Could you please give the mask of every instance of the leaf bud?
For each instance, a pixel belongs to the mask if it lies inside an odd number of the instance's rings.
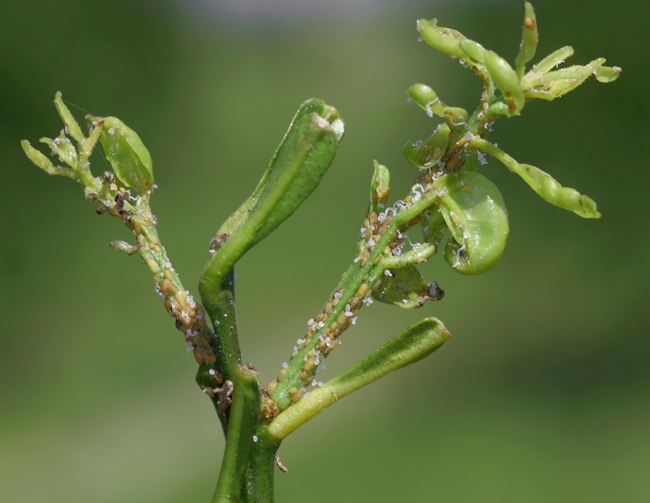
[[[120,120],[115,117],[107,117],[103,118],[88,116],[86,118],[91,124],[96,125],[103,123],[100,138],[105,154],[111,165],[119,181],[126,187],[145,191],[151,188],[154,182],[151,155],[136,132],[127,126]]]
[[[444,116],[444,112],[445,106],[438,97],[435,91],[427,85],[418,83],[410,87],[407,92],[409,97],[415,101],[418,105],[426,111],[428,116],[432,117],[433,115]]]

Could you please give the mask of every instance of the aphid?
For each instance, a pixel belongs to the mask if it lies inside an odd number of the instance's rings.
[[[356,296],[359,297],[364,297],[365,295],[368,291],[369,286],[365,283],[362,283],[357,291]]]
[[[304,363],[303,368],[304,373],[307,373],[313,370],[316,366],[315,362],[317,358],[310,358]],[[302,381],[305,378],[301,378]]]
[[[293,403],[297,403],[302,397],[304,393],[304,389],[296,393],[292,396],[292,401]]]
[[[173,284],[172,282],[167,279],[166,279],[162,281],[161,288],[160,288],[163,295],[168,296],[172,295],[176,293],[177,289]]]

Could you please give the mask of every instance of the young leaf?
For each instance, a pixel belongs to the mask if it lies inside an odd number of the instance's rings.
[[[483,57],[485,66],[494,82],[503,95],[508,106],[509,115],[519,115],[525,103],[524,93],[517,74],[505,60],[492,51],[486,51]]]
[[[151,188],[154,182],[151,155],[136,132],[127,126],[116,117],[107,117],[103,118],[87,116],[86,120],[95,126],[103,123],[100,138],[106,157],[109,161],[119,181],[126,187],[145,191]]]
[[[244,204],[228,219],[219,231],[232,233],[206,268],[201,283],[213,280],[208,278],[215,274],[221,278],[218,283],[242,255],[276,228],[297,209],[316,187],[332,162],[344,130],[344,126],[335,109],[316,99],[311,99],[304,103],[296,113],[285,136],[280,144],[269,166],[254,192]]]
[[[519,79],[521,79],[525,71],[525,65],[534,57],[538,42],[538,35],[536,17],[533,7],[529,2],[525,2],[525,15],[522,35],[522,39],[519,52],[516,61],[516,72]]]
[[[85,137],[80,127],[63,101],[61,92],[60,91],[55,94],[55,98],[54,102],[60,117],[64,123],[67,131],[80,145],[84,143]]]
[[[507,211],[501,195],[493,183],[477,172],[461,172],[445,175],[434,182],[434,186],[440,193],[439,207],[452,235],[444,250],[445,259],[457,272],[470,275],[482,274],[493,268],[499,261],[504,250],[509,230]]]
[[[581,194],[573,188],[564,187],[547,173],[534,166],[519,163],[503,151],[484,139],[474,138],[470,143],[471,147],[480,149],[490,154],[499,160],[511,171],[519,175],[537,194],[550,203],[573,212],[584,218],[600,218],[600,214],[597,210],[595,202],[587,196]]]
[[[389,183],[390,185],[390,174],[388,169],[384,166],[380,164],[375,159],[374,164],[374,172],[371,184],[370,199],[370,212],[380,213],[386,205],[390,192]]]
[[[444,54],[461,59],[466,59],[466,56],[459,46],[459,42],[466,38],[457,31],[452,29],[437,26],[437,20],[433,19],[429,21],[420,18],[416,25],[422,39],[426,43]]]
[[[31,145],[28,140],[22,140],[21,145],[25,153],[30,160],[37,166],[45,171],[49,174],[57,174],[57,170],[49,158],[41,152],[33,147]]]
[[[61,134],[53,140],[45,137],[40,139],[40,142],[48,145],[53,153],[57,155],[60,161],[75,169],[78,167],[78,159],[77,152],[71,141],[65,136],[65,132],[61,130]]]

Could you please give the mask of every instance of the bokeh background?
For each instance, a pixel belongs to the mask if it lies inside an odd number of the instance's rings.
[[[1,502],[207,502],[212,495],[224,442],[212,406],[193,382],[196,365],[153,290],[150,274],[135,258],[116,253],[105,244],[130,234],[117,220],[98,216],[71,180],[47,176],[26,160],[18,141],[56,135],[62,127],[51,100],[59,89],[81,121],[85,113],[118,116],[139,133],[153,155],[157,189],[153,201],[161,236],[185,284],[194,294],[209,242],[219,225],[253,189],[300,102],[314,95],[337,107],[347,123],[346,138],[322,185],[291,219],[238,264],[238,303],[244,358],[259,368],[266,383],[272,379],[354,255],[374,158],[392,169],[393,195],[404,194],[417,172],[400,157],[405,141],[426,137],[436,124],[406,99],[405,88],[419,80],[433,86],[447,103],[473,109],[480,91],[478,80],[454,61],[417,42],[414,19],[434,17],[513,60],[519,43],[524,2],[237,0],[113,0],[109,2],[24,0],[4,3],[0,17],[0,498]],[[348,397],[301,428],[280,449],[289,473],[276,475],[278,502],[641,502],[650,501],[650,354],[648,176],[649,54],[648,6],[635,0],[539,0],[535,3],[541,35],[539,57],[569,43],[576,48],[575,64],[601,56],[624,69],[620,80],[607,86],[591,81],[559,101],[528,103],[522,117],[499,121],[492,138],[518,160],[536,165],[597,200],[603,218],[590,222],[545,203],[494,160],[482,170],[500,186],[511,215],[511,236],[500,266],[482,277],[461,277],[436,256],[424,270],[448,292],[444,300],[413,312],[376,304],[360,313],[360,323],[344,335],[344,345],[329,358],[324,378],[336,375],[424,316],[438,316],[455,337],[433,356]],[[106,167],[98,154],[92,160],[97,173]]]

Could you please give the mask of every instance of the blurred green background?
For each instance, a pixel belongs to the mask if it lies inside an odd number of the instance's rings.
[[[315,95],[338,108],[348,127],[336,161],[318,189],[291,219],[245,257],[238,267],[238,305],[244,355],[270,382],[354,255],[356,237],[365,211],[373,158],[391,168],[395,199],[402,196],[417,172],[400,157],[405,141],[426,137],[436,124],[406,99],[406,87],[420,81],[432,85],[448,104],[473,108],[481,90],[477,79],[456,62],[417,42],[414,19],[435,17],[513,61],[519,42],[524,2],[296,2],[276,0],[266,2],[25,0],[3,4],[0,20],[0,462],[0,502],[208,502],[213,491],[224,441],[211,405],[193,382],[196,365],[154,292],[150,275],[137,258],[119,254],[105,246],[113,238],[130,238],[118,220],[98,216],[71,180],[47,176],[26,160],[18,141],[56,135],[62,127],[51,100],[59,89],[66,100],[97,115],[116,115],[138,132],[152,153],[158,187],[153,200],[161,237],[185,284],[194,294],[210,240],[220,224],[252,190],[301,101]],[[650,352],[648,181],[649,45],[648,4],[631,0],[535,1],[541,37],[539,57],[569,43],[576,49],[575,64],[601,56],[623,68],[622,79],[606,86],[592,81],[558,101],[528,103],[522,117],[499,121],[492,139],[518,160],[537,165],[597,200],[603,218],[590,222],[545,203],[493,159],[482,171],[499,185],[511,214],[511,236],[499,268],[481,277],[458,276],[438,257],[425,266],[426,276],[438,280],[448,296],[413,313],[374,303],[329,359],[324,377],[333,377],[423,316],[439,316],[456,337],[433,356],[341,401],[296,432],[280,449],[290,473],[277,475],[278,502],[641,502],[650,501]],[[97,174],[106,167],[99,154],[92,159]],[[71,107],[81,121],[84,111]]]

